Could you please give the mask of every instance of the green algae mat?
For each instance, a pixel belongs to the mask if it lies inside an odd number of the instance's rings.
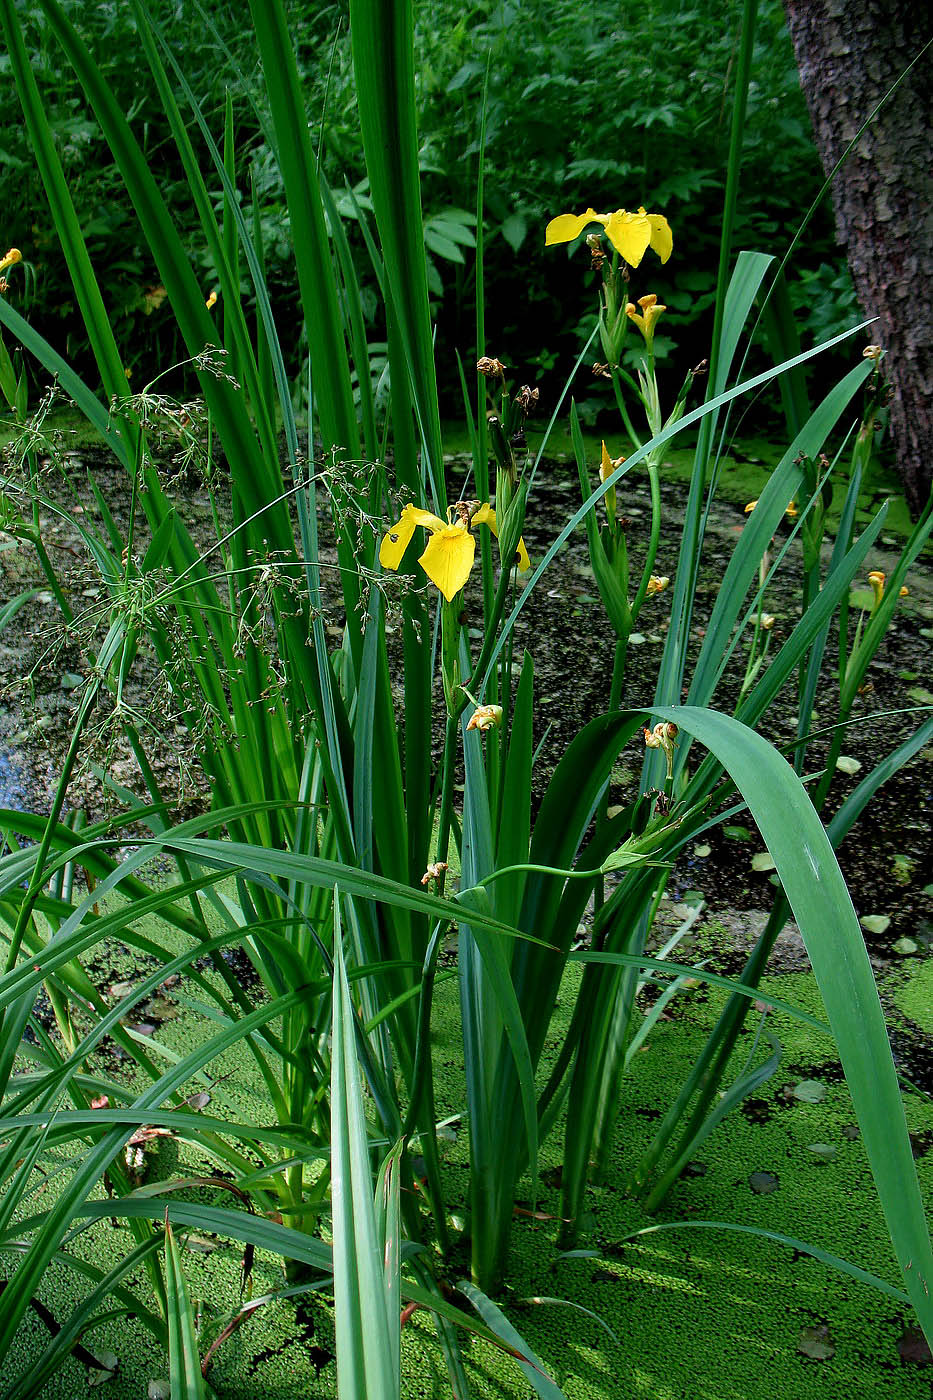
[[[783,1047],[778,1071],[706,1141],[659,1215],[650,1218],[626,1193],[626,1178],[722,1002],[718,991],[697,985],[677,995],[635,1058],[626,1079],[613,1163],[604,1184],[591,1190],[579,1249],[569,1256],[558,1251],[559,1133],[545,1142],[537,1196],[527,1180],[513,1230],[513,1267],[500,1305],[570,1400],[851,1400],[858,1395],[929,1400],[932,1375],[908,1306],[896,1297],[898,1273],[831,1040],[782,1014],[769,1012],[764,1028]],[[259,1304],[212,1355],[208,1376],[215,1393],[229,1400],[314,1400],[336,1395],[331,1301],[324,1295],[260,1302],[285,1286],[279,1261],[258,1256],[244,1294],[241,1250],[229,1241],[196,1233],[188,1236],[182,1263],[198,1313],[201,1356],[247,1298]],[[36,1396],[56,1400],[86,1395],[96,1382],[109,1400],[168,1397],[166,1362],[149,1335],[119,1300],[108,1317],[83,1338],[86,1347],[119,1363],[111,1378],[74,1357]],[[458,1052],[456,983],[452,977],[437,989],[434,1048],[438,1072],[440,1132],[451,1193],[466,1199],[469,1168]],[[451,1394],[430,1317],[416,1311],[403,1328],[404,1394],[434,1400]],[[211,1113],[263,1116],[263,1088],[241,1055],[211,1065]],[[464,1345],[473,1396],[523,1398],[532,1392],[507,1357],[474,1340]],[[73,1238],[69,1253],[107,1267],[133,1247],[126,1226],[103,1221]],[[933,1184],[933,1106],[921,1093],[907,1092],[905,1104],[925,1191]],[[139,1169],[147,1182],[214,1171],[210,1161],[179,1160],[173,1138],[151,1142]],[[168,1055],[186,1052],[198,1038],[198,1021],[179,990],[174,1014],[158,1027],[157,1038]],[[932,964],[918,959],[914,977],[901,972],[894,1000],[907,1017],[929,1015]],[[770,991],[819,1017],[821,1011],[811,978],[796,974],[773,980]],[[73,1271],[50,1269],[42,1301],[53,1316],[78,1300]],[[890,1295],[829,1267],[802,1246],[842,1257],[892,1285]],[[31,1311],[12,1368],[39,1354],[48,1340],[48,1323]],[[32,1208],[44,1209],[71,1164],[50,1154]],[[550,1058],[560,1045],[563,1027],[559,1013],[551,1033]],[[748,1053],[759,1027],[751,1024],[738,1051]],[[126,1282],[146,1298],[141,1269]],[[569,1018],[573,988],[568,986],[563,1008]]]

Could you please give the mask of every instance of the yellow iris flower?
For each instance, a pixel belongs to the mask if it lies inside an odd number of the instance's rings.
[[[0,272],[17,263],[22,261],[22,255],[19,249],[13,247],[2,257],[0,257]]]
[[[648,214],[641,206],[636,214],[620,209],[608,214],[599,214],[590,207],[581,215],[563,214],[550,221],[546,229],[546,246],[573,241],[590,224],[599,223],[605,228],[606,234],[615,249],[628,264],[634,267],[639,265],[646,250],[651,246],[664,264],[671,255],[673,243],[671,229],[665,217],[658,214]]]
[[[429,578],[449,602],[465,585],[473,565],[475,553],[475,539],[470,526],[483,523],[497,536],[496,512],[489,503],[469,503],[478,506],[472,512],[453,506],[449,508],[447,522],[427,510],[420,509],[411,504],[405,505],[400,519],[384,537],[380,545],[379,560],[383,568],[397,570],[416,528],[421,526],[431,533],[419,562]],[[524,542],[520,538],[518,546],[518,568],[523,573],[531,566]]]

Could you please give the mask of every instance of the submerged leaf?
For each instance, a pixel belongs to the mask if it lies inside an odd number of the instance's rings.
[[[920,1328],[913,1326],[908,1326],[897,1342],[897,1348],[901,1361],[910,1364],[923,1366],[933,1364],[933,1354]]]
[[[95,1358],[99,1364],[99,1369],[89,1371],[87,1383],[90,1388],[97,1388],[111,1380],[119,1368],[119,1359],[114,1353],[107,1351],[95,1352]]]

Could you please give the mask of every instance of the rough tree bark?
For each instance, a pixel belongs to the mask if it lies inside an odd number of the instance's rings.
[[[857,295],[866,314],[880,318],[869,337],[889,352],[884,365],[892,385],[891,424],[898,468],[912,512],[917,514],[927,502],[933,477],[933,338],[930,325],[933,290],[933,175],[929,127],[933,92],[932,49],[918,63],[872,123],[834,180],[833,195],[838,237],[847,254]],[[914,0],[784,0],[819,154],[827,175],[870,112],[931,37],[926,6]]]

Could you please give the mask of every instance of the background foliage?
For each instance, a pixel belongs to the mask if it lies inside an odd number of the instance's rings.
[[[458,410],[455,350],[468,360],[473,351],[473,267],[470,253],[484,90],[486,94],[487,343],[550,391],[549,370],[579,347],[578,322],[588,305],[586,258],[543,247],[543,225],[558,211],[646,205],[669,214],[676,231],[675,260],[636,292],[656,291],[670,310],[655,349],[677,377],[707,354],[729,133],[728,95],[736,56],[735,9],[662,0],[638,6],[573,0],[489,0],[472,6],[416,0],[416,66],[429,275],[438,326],[438,368],[448,412]],[[159,280],[133,215],[116,196],[117,175],[104,142],[37,22],[26,26],[37,78],[77,208],[90,212],[84,230],[126,364],[137,375],[183,358]],[[151,7],[215,130],[230,87],[235,118],[237,186],[258,202],[268,283],[281,328],[300,325],[292,268],[289,223],[280,177],[263,132],[267,119],[256,59],[234,8],[156,2]],[[763,0],[759,13],[735,245],[781,255],[822,180],[780,0]],[[345,4],[289,7],[314,146],[351,226],[368,203]],[[20,247],[32,269],[24,315],[81,365],[88,352],[33,161],[24,147],[16,104],[8,102],[0,120],[0,199],[7,214],[4,243]],[[213,271],[186,201],[187,186],[150,76],[134,61],[135,25],[128,6],[71,2],[66,9],[95,52],[151,164],[209,290]],[[790,284],[804,339],[824,340],[851,322],[852,286],[825,208],[814,221]],[[379,301],[358,227],[349,228],[374,339],[379,340]],[[201,162],[218,209],[222,193],[204,150]]]

